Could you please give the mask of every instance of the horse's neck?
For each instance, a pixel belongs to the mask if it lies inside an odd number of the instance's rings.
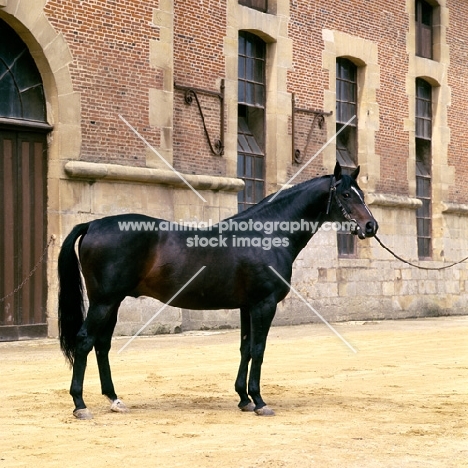
[[[289,209],[287,219],[289,222],[290,229],[285,236],[289,238],[289,244],[294,253],[294,258],[304,248],[312,237],[317,231],[325,220],[326,198],[328,191],[318,186],[316,190],[305,190],[296,201],[291,203],[295,204]],[[299,226],[297,230],[292,228]]]

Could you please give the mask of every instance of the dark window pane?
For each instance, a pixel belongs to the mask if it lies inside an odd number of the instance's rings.
[[[250,203],[254,203],[254,181],[247,179],[245,181],[245,202]]]
[[[243,134],[238,134],[238,151],[243,152],[250,152],[250,149],[245,135]]]
[[[255,60],[252,58],[247,58],[246,61],[246,74],[245,76],[247,80],[252,81],[254,80],[254,68]]]
[[[255,81],[260,83],[264,83],[264,62],[260,60],[256,60],[255,62],[254,79]]]
[[[249,147],[250,153],[257,154],[261,154],[262,152],[260,148],[257,143],[256,139],[252,136],[254,135],[249,135],[246,137]]]
[[[418,2],[421,3],[421,11],[422,9],[421,16],[421,23],[427,26],[431,26],[432,24],[432,14],[433,10],[432,6],[427,3],[428,2],[422,1],[424,2]]]
[[[417,98],[425,100],[431,100],[432,96],[432,86],[426,81],[422,79],[418,78],[416,81],[416,90]]]
[[[429,218],[430,216],[430,200],[424,199],[420,199],[423,203],[421,207],[417,209],[416,213],[418,218]]]
[[[356,251],[355,236],[349,233],[337,233],[337,242],[338,252],[339,256],[356,256]]]
[[[431,224],[430,219],[419,218],[417,221],[418,235],[421,237],[425,237],[429,238],[431,233],[430,232],[431,228],[430,230]]]
[[[3,74],[2,78],[0,81],[0,116],[21,117],[22,113],[21,100],[16,88],[13,77],[8,71],[7,73]]]
[[[263,181],[255,181],[255,202],[257,203],[263,199],[264,195],[264,185]]]
[[[416,137],[421,138],[425,137],[424,136],[424,127],[422,119],[416,119]]]
[[[249,156],[245,156],[245,176],[248,177],[252,178],[253,176],[253,158]]]
[[[244,155],[238,155],[237,166],[237,173],[238,177],[243,177],[244,175]]]
[[[255,178],[259,179],[263,179],[264,175],[263,162],[264,164],[264,158],[255,158]]]
[[[352,102],[356,102],[355,96],[355,92],[356,86],[355,82],[343,82],[344,86],[344,100]]]
[[[425,217],[430,217],[430,200],[424,199],[421,201],[423,202],[422,211],[422,216]]]
[[[431,244],[431,240],[427,238],[420,237],[419,239],[418,237],[418,254],[420,258],[430,258],[431,256],[430,248]]]
[[[43,90],[42,85],[40,86],[33,87],[27,90],[22,93],[23,111],[23,118],[33,120],[37,120],[38,116],[42,116],[45,115],[45,109],[44,105],[45,99],[43,94]]]
[[[266,50],[264,41],[257,36],[254,36],[255,40],[254,42],[255,54],[255,59],[265,60]]]
[[[255,44],[255,40],[248,40],[248,38],[246,38],[246,40],[245,55],[248,57],[254,57]]]
[[[244,102],[248,104],[254,105],[255,104],[254,97],[254,85],[253,83],[245,82],[245,87],[246,92]]]
[[[255,85],[255,104],[259,106],[263,106],[265,101],[264,90],[264,86],[262,85]]]
[[[245,82],[240,80],[238,82],[238,101],[241,102],[245,102]]]
[[[245,45],[246,41],[244,37],[245,36],[239,35],[239,48],[238,46],[239,55],[245,55]]]
[[[420,235],[426,237],[430,237],[430,231],[431,223],[430,219],[423,219],[421,228]]]
[[[245,79],[245,58],[240,56],[239,55],[238,64],[238,75],[239,79]]]
[[[431,121],[427,120],[424,120],[423,123],[423,137],[430,140],[432,132],[432,128]]]
[[[431,186],[430,179],[425,177],[416,177],[417,187],[417,197],[418,197],[430,198],[431,192],[430,194]]]

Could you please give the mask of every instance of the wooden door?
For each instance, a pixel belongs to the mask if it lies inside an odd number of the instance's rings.
[[[46,245],[46,188],[47,166],[47,143],[45,134],[31,131],[12,131],[0,130],[0,341],[47,336],[46,313],[47,284],[46,277],[46,262],[41,263],[34,273],[16,293],[12,294],[30,274],[34,267],[40,260]]]

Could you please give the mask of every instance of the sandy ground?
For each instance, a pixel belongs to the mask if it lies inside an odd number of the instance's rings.
[[[336,329],[359,351],[355,354],[323,325],[271,329],[263,368],[262,391],[265,400],[277,412],[274,418],[239,412],[233,385],[238,363],[238,331],[139,337],[122,353],[116,354],[128,339],[120,337],[114,341],[111,359],[118,394],[132,410],[127,414],[110,413],[107,401],[101,396],[94,355],[90,357],[85,383],[85,400],[95,416],[92,421],[78,421],[72,417],[73,406],[68,390],[71,375],[55,340],[0,343],[0,432],[1,436],[0,467],[244,467],[468,467],[468,317],[337,324]]]

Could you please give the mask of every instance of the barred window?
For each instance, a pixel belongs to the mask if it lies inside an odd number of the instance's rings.
[[[265,195],[265,107],[266,100],[265,81],[266,43],[254,34],[242,31],[239,34],[238,101],[238,177],[244,180],[245,186],[243,190],[238,193],[238,210],[242,211],[262,200]]]
[[[416,79],[416,137],[415,141],[416,149],[416,197],[422,201],[422,206],[416,210],[417,233],[418,255],[420,259],[428,259],[432,257],[432,184],[431,171],[432,159],[431,155],[432,119],[432,88],[430,84],[422,79]]]
[[[341,132],[337,135],[336,142],[336,158],[340,163],[345,173],[351,173],[357,166],[357,120],[355,117],[357,114],[357,66],[349,60],[344,58],[338,58],[336,62],[336,133]],[[340,257],[355,257],[357,253],[355,236],[348,232],[338,232],[337,237],[338,253]],[[354,119],[345,126],[345,125],[353,116]]]

